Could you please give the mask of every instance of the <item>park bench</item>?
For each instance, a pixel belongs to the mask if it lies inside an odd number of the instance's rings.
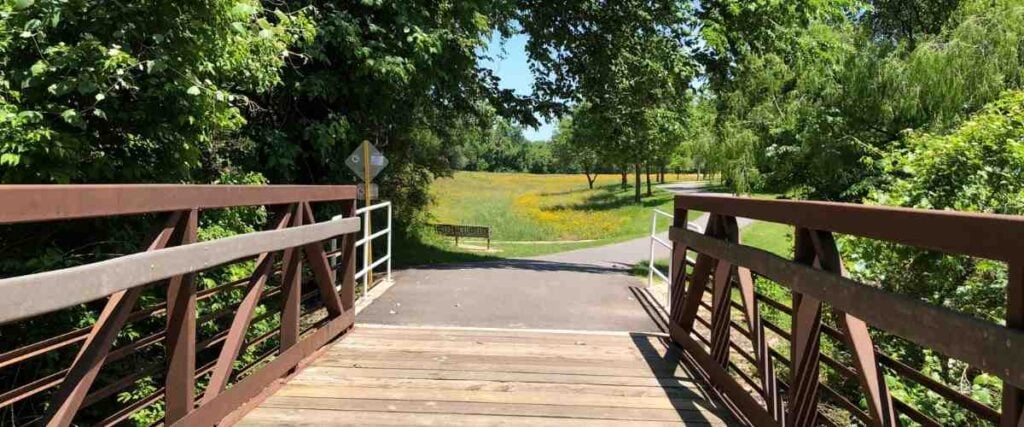
[[[433,224],[432,227],[437,234],[448,237],[454,237],[457,247],[459,238],[479,238],[487,240],[487,249],[490,250],[490,227],[466,225],[440,224]]]

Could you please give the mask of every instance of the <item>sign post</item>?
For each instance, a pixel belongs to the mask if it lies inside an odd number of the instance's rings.
[[[388,164],[388,160],[368,141],[364,141],[361,146],[351,153],[345,163],[353,172],[363,180],[363,191],[364,207],[368,209],[376,193],[372,181]],[[364,255],[367,267],[366,275],[364,279],[364,295],[372,279],[372,241],[369,237],[372,233],[371,212],[367,209],[364,215],[366,215],[364,220],[365,228],[364,235],[366,239]]]

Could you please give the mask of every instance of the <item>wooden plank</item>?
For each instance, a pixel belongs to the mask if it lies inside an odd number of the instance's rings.
[[[436,351],[447,350],[455,354],[522,355],[555,355],[565,357],[579,357],[597,359],[631,359],[642,360],[648,357],[664,357],[665,349],[656,348],[640,350],[635,347],[621,346],[622,347],[577,345],[572,344],[534,343],[523,344],[511,343],[493,343],[480,341],[462,342],[393,340],[370,339],[363,337],[354,337],[338,347],[337,351],[344,349],[375,349],[385,351],[392,349],[397,349],[405,351]]]
[[[711,403],[679,366],[679,351],[659,336],[589,336],[574,334],[509,331],[425,331],[420,328],[361,328],[334,346],[241,421],[240,425],[412,424],[471,425],[511,424],[538,425],[569,423],[573,425],[644,425],[653,422],[724,425],[733,418],[723,408]],[[576,340],[587,340],[586,345],[576,344]]]
[[[419,342],[430,343],[448,343],[452,345],[472,345],[483,344],[487,345],[502,344],[513,344],[526,346],[533,345],[549,345],[571,347],[624,349],[636,349],[637,344],[664,346],[665,338],[657,337],[638,337],[634,339],[623,337],[595,337],[597,338],[572,336],[564,337],[542,337],[524,336],[520,337],[508,336],[467,336],[455,337],[435,335],[409,336],[393,335],[361,334],[357,337],[363,342],[378,342],[382,344],[400,342],[415,343]]]
[[[634,333],[620,332],[582,334],[555,330],[551,331],[524,330],[508,329],[492,330],[483,328],[479,329],[449,329],[384,327],[377,325],[371,325],[359,324],[359,337],[367,338],[423,340],[434,341],[442,340],[447,341],[472,341],[477,340],[489,342],[510,342],[533,343],[538,342],[600,344],[624,344],[633,343],[637,339],[654,339],[667,338],[667,334],[638,332]]]
[[[383,378],[343,377],[324,375],[323,371],[305,372],[293,379],[288,386],[338,387],[355,388],[396,389],[410,390],[415,389],[450,390],[521,393],[558,393],[628,397],[660,397],[664,396],[683,399],[699,399],[700,396],[687,387],[694,384],[679,383],[669,386],[636,386],[585,384],[569,384],[549,382],[529,382],[449,379],[445,380],[410,378]]]
[[[678,364],[677,360],[670,359],[666,360],[650,359],[646,360],[634,359],[604,359],[573,357],[560,357],[552,355],[497,355],[463,354],[455,353],[444,350],[438,351],[398,351],[394,350],[384,351],[369,349],[350,349],[341,358],[332,353],[325,354],[318,360],[328,363],[335,360],[355,360],[360,361],[383,360],[413,360],[423,362],[435,361],[439,362],[448,361],[455,364],[468,363],[513,364],[569,366],[591,365],[618,368],[643,368],[656,369],[667,368]]]
[[[277,396],[324,398],[351,398],[428,401],[436,400],[499,403],[544,404],[563,406],[591,406],[664,409],[685,408],[696,410],[700,408],[715,409],[710,405],[698,399],[669,397],[664,395],[658,396],[615,396],[603,394],[594,394],[530,391],[526,392],[506,391],[454,390],[423,388],[404,389],[398,388],[354,387],[335,385],[312,385],[291,383],[278,391]]]
[[[486,369],[472,370],[465,369],[455,370],[424,369],[324,366],[318,364],[304,371],[303,378],[393,378],[447,380],[471,380],[509,382],[576,384],[619,386],[670,387],[693,387],[697,385],[690,379],[680,376],[656,376],[648,371],[648,375],[634,376],[594,375],[556,372],[547,372],[546,369],[557,370],[558,367],[542,367],[535,372],[521,372]]]
[[[81,266],[0,280],[0,324],[9,322],[95,300],[138,286],[180,275],[194,273],[235,260],[261,253],[276,251],[359,231],[360,225],[358,218],[346,219],[287,229],[250,233],[217,240],[135,254]],[[79,286],[88,282],[91,286]]]
[[[1024,251],[1024,217],[1020,216],[903,208],[813,201],[775,200],[706,195],[676,195],[676,208],[711,212],[715,214],[747,218],[792,225],[804,228],[859,236],[951,253],[955,253],[1011,262]]]
[[[440,413],[445,414],[527,416],[602,420],[643,421],[668,421],[693,423],[721,421],[721,414],[701,408],[694,410],[601,407],[597,406],[563,406],[557,405],[472,402],[428,401],[399,401],[380,399],[354,399],[310,398],[275,396],[268,399],[262,406],[268,408],[315,409],[337,411],[363,411],[417,413],[421,414]],[[349,416],[340,414],[339,418],[346,418]]]
[[[355,411],[340,413],[335,411],[323,410],[268,408],[258,408],[237,425],[244,426],[363,426],[367,425],[394,426],[449,426],[453,425],[470,426],[569,426],[620,427],[623,421],[610,420],[574,419],[539,417],[448,414],[398,413]],[[630,424],[640,426],[678,426],[677,422],[636,421]]]
[[[463,336],[455,337],[436,335],[408,336],[394,335],[384,335],[372,332],[355,336],[352,341],[347,340],[342,346],[352,343],[362,343],[389,346],[399,344],[413,346],[441,346],[460,347],[464,346],[485,347],[529,347],[536,346],[555,349],[561,348],[569,350],[576,349],[603,349],[622,352],[631,352],[639,354],[652,348],[668,348],[668,338],[659,336],[612,337],[602,336],[576,336],[572,335],[539,337],[533,336]]]
[[[356,195],[355,186],[338,186],[318,185],[314,186],[288,185],[258,186],[240,185],[117,184],[113,185],[0,185],[0,224],[122,215],[242,206],[257,206],[286,204],[301,201],[315,202],[354,199]]]
[[[1024,386],[1024,367],[1018,357],[1024,350],[1024,332],[1013,330],[921,301],[865,285],[847,278],[788,261],[768,252],[711,238],[686,230],[673,228],[669,233],[673,240],[683,241],[695,250],[716,257],[728,259],[776,282],[788,285],[793,290],[824,301],[836,309],[855,316],[878,328],[931,348],[953,358],[961,360],[993,374],[1018,387]]]
[[[525,363],[518,363],[512,360],[484,362],[470,362],[456,358],[445,358],[441,360],[412,360],[400,357],[388,357],[369,358],[355,356],[351,357],[323,357],[317,360],[317,366],[324,367],[391,369],[416,369],[455,372],[470,371],[477,372],[482,371],[500,373],[545,373],[571,375],[644,378],[653,376],[657,378],[666,377],[671,378],[683,370],[677,365],[664,364],[660,366],[636,365],[629,367],[574,363],[570,364],[545,364],[543,360],[530,360]]]

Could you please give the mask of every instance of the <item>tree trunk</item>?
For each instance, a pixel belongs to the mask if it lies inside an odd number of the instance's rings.
[[[652,196],[651,173],[651,167],[650,163],[645,164],[646,174],[646,196],[650,197]]]
[[[634,165],[634,174],[635,178],[634,183],[634,188],[635,192],[634,197],[634,202],[638,204],[642,202],[641,193],[641,166],[639,162]]]
[[[624,189],[628,188],[628,181],[627,176],[628,170],[626,166],[623,166],[621,170],[621,188]]]
[[[665,182],[666,167],[663,163],[660,167],[660,170],[659,183],[664,184]]]
[[[584,172],[586,176],[588,183],[589,189],[593,189],[594,180],[595,182],[598,175],[594,174],[593,177],[592,176],[591,170],[588,168],[584,168]]]

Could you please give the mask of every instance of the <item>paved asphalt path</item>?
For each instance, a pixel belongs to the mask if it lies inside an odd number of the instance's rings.
[[[649,257],[650,239],[642,238],[620,243],[531,258],[477,263],[441,265],[402,270],[395,273],[395,285],[360,313],[357,322],[411,326],[440,326],[618,331],[660,331],[651,314],[661,309],[646,292],[642,280],[627,273],[632,266]],[[699,187],[684,185],[667,189],[679,192],[699,191]],[[669,257],[669,250],[658,247],[655,258]],[[706,215],[693,222],[703,227],[707,220]],[[750,222],[741,220],[740,227],[745,226]]]

